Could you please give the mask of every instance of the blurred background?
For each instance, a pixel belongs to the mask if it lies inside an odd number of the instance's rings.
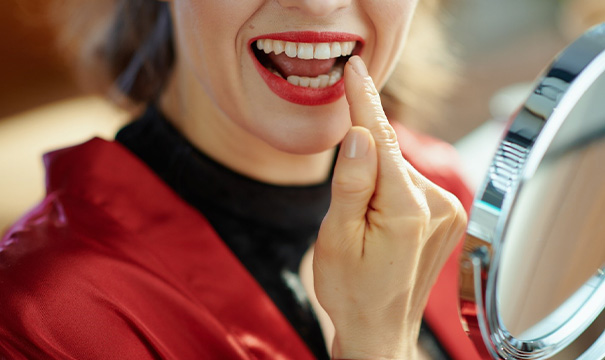
[[[94,135],[111,138],[116,129],[128,119],[128,115],[100,98],[87,94],[80,89],[71,70],[64,61],[55,44],[54,32],[45,19],[50,0],[5,0],[0,4],[0,231],[43,196],[43,175],[40,154],[49,150],[80,142]],[[504,119],[522,102],[530,89],[530,84],[555,55],[591,25],[605,20],[604,0],[447,0],[443,10],[443,17],[451,44],[461,63],[459,74],[462,81],[450,102],[453,106],[444,119],[427,130],[430,134],[457,145],[465,158],[471,148],[468,144],[469,134],[489,127],[496,141]]]

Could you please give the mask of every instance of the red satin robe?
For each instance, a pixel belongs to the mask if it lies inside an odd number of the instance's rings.
[[[263,290],[225,245],[201,214],[182,200],[139,160],[118,143],[95,139],[81,145],[53,152],[45,156],[47,194],[44,200],[12,227],[0,242],[0,359],[312,359],[312,354]],[[454,359],[477,359],[476,351],[460,326],[457,310],[457,250],[448,262],[433,291],[424,317]],[[397,130],[405,157],[435,183],[456,194],[467,208],[472,200],[458,173],[455,158],[449,145],[415,135],[399,126]]]

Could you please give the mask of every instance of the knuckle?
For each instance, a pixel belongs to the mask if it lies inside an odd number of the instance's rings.
[[[416,190],[416,205],[418,216],[422,219],[427,222],[426,230],[444,232],[448,234],[447,238],[457,238],[462,235],[466,228],[467,222],[467,213],[457,197],[445,190],[435,185],[434,185],[425,190],[420,189]]]
[[[443,222],[449,224],[450,232],[455,233],[459,233],[464,231],[466,227],[467,223],[467,215],[465,210],[460,202],[457,197],[447,191],[446,194],[444,202],[447,210],[446,213],[446,221]]]
[[[425,193],[422,188],[416,187],[411,189],[411,204],[416,215],[419,219],[424,221],[428,223],[431,219],[433,215],[433,211],[432,211]]]
[[[458,198],[456,196],[449,192],[445,191],[445,198],[448,204],[455,219],[459,219],[461,220],[466,218],[466,212]]]
[[[458,198],[454,195],[448,191],[436,185],[431,183],[427,190],[427,198],[429,198],[432,206],[438,216],[442,216],[447,219],[450,219],[460,212],[464,213],[465,211]]]
[[[468,218],[467,213],[458,200],[457,204],[458,204],[455,209],[455,215],[453,225],[458,229],[462,231],[466,229],[468,221]]]
[[[396,148],[398,153],[400,152],[398,144],[397,136],[395,131],[389,123],[387,119],[382,115],[379,114],[377,115],[380,119],[375,128],[372,132],[374,137],[377,142],[384,144],[390,145],[394,148]]]
[[[431,221],[433,217],[432,211],[431,210],[426,203],[424,204],[418,204],[417,211],[417,217],[419,221],[423,226],[424,228],[428,228]]]

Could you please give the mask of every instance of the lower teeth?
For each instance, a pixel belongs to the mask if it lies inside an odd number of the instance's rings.
[[[333,85],[337,82],[342,78],[343,68],[336,68],[328,74],[323,74],[316,77],[311,77],[291,75],[287,77],[287,81],[293,85],[302,87],[317,88],[325,88]]]

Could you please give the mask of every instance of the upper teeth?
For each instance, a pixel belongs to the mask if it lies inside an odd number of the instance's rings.
[[[321,43],[297,43],[278,40],[264,39],[258,39],[256,43],[257,48],[268,54],[272,52],[277,55],[284,53],[289,57],[293,58],[295,57],[306,60],[313,59],[328,59],[351,55],[356,43],[355,41],[343,42]]]

